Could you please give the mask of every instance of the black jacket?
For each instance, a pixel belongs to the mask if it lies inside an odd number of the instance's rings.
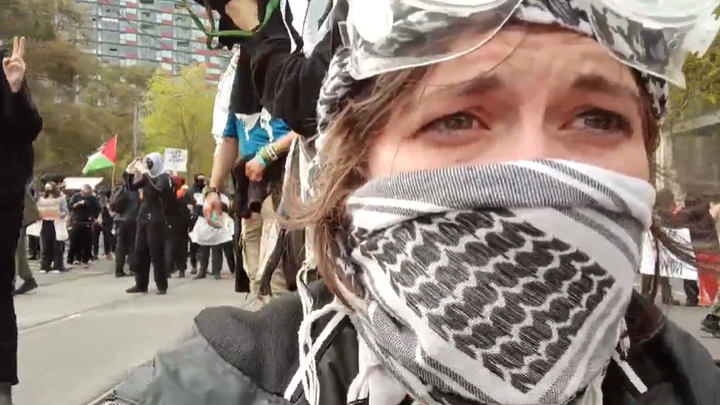
[[[26,185],[32,175],[34,163],[34,152],[32,144],[42,129],[42,119],[31,98],[27,83],[23,83],[21,90],[13,94],[2,69],[0,69],[0,212],[7,214],[11,212],[21,215]],[[9,50],[0,48],[0,60],[9,55]]]
[[[307,405],[298,391],[292,401],[283,400],[282,396],[298,367],[298,329],[303,317],[300,300],[296,294],[287,294],[274,300],[257,312],[225,307],[204,309],[196,318],[192,333],[174,349],[158,354],[152,362],[137,370],[112,393],[112,405],[207,405],[230,404],[253,405]],[[603,384],[604,404],[610,405],[720,405],[720,374],[707,350],[694,338],[671,321],[665,320],[661,329],[643,343],[632,347],[628,355],[628,361],[649,389],[640,397],[616,365],[612,362]],[[357,339],[353,327],[346,318],[331,337],[328,344],[319,350],[317,369],[320,385],[320,405],[345,405],[348,386],[358,372]],[[316,308],[333,299],[326,288],[316,284],[311,287]],[[636,293],[628,310],[628,319],[633,318],[641,297]],[[332,315],[327,315],[312,330],[316,338]]]
[[[143,224],[149,221],[153,221],[166,222],[167,217],[173,215],[175,211],[170,207],[177,203],[170,174],[163,173],[154,179],[145,174],[134,176],[125,174],[126,181],[130,190],[135,191],[142,189],[143,195],[139,208],[138,221]]]
[[[249,40],[243,43],[232,93],[230,108],[232,112],[249,114],[260,105],[264,106],[272,116],[282,119],[293,131],[304,137],[313,137],[317,131],[317,119],[316,108],[321,86],[334,52],[342,43],[337,21],[345,21],[347,10],[347,1],[339,1],[332,14],[333,27],[315,47],[310,57],[306,57],[302,50],[303,42],[299,35],[292,29],[293,38],[298,45],[298,50],[292,53],[288,51],[291,47],[290,37],[279,9],[275,11],[266,24]],[[267,1],[258,1],[258,10],[263,11]],[[291,13],[287,12],[290,19],[288,27],[292,26]],[[248,58],[251,72],[247,70]]]
[[[72,223],[83,224],[89,224],[94,222],[102,212],[102,208],[97,198],[93,195],[83,196],[79,193],[75,193],[71,198],[68,204],[68,208],[70,211],[70,219]]]

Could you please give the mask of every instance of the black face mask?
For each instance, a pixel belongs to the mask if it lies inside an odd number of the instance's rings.
[[[154,163],[152,159],[148,158],[146,160],[146,166],[149,171],[153,169]]]
[[[197,181],[196,179],[196,184],[201,187],[204,187],[205,185],[205,179],[198,179]]]

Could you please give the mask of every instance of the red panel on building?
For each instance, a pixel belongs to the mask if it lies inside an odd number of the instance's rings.
[[[139,31],[135,28],[133,27],[129,27],[126,29],[126,33],[137,34],[138,32]]]
[[[173,21],[171,20],[163,20],[161,23],[162,25],[167,26],[171,26],[173,25]]]
[[[161,32],[161,37],[166,38],[173,38],[173,33],[163,32],[162,34]],[[164,25],[164,22],[163,23]]]
[[[129,41],[129,40],[125,42],[126,45],[130,45],[135,46],[137,45],[137,41]]]
[[[125,58],[130,59],[138,59],[138,55],[136,54],[127,54],[126,53]]]
[[[163,56],[162,61],[168,63],[172,63],[173,61],[174,60],[170,57],[164,57]]]
[[[135,14],[126,13],[125,19],[132,21],[137,21],[137,15]]]
[[[161,47],[162,50],[173,50],[173,48],[172,44],[162,44]]]

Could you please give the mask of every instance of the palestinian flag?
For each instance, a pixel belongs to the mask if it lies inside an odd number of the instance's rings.
[[[81,172],[85,175],[102,170],[110,168],[113,168],[116,162],[117,140],[117,135],[116,135],[100,147],[95,153],[88,157],[88,160]]]

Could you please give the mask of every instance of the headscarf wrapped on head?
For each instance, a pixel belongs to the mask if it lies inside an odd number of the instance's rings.
[[[164,164],[163,156],[158,152],[154,152],[149,154],[145,158],[145,165],[148,170],[148,174],[151,178],[155,178],[166,172]]]

